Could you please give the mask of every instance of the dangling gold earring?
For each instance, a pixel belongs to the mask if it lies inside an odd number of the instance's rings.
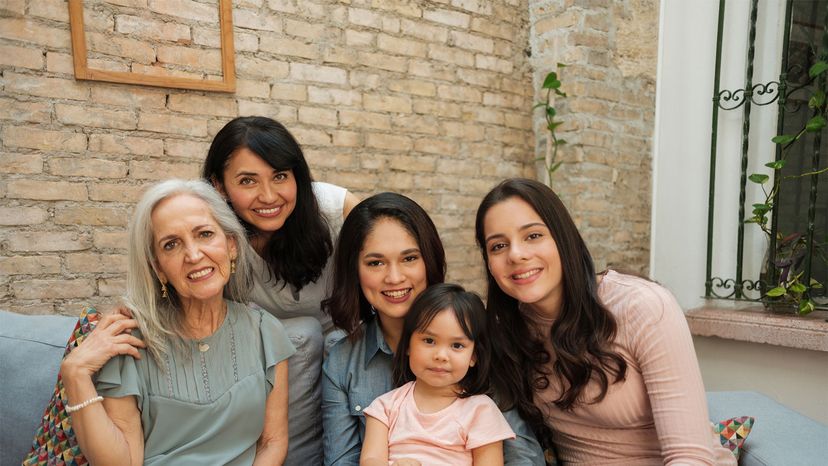
[[[234,274],[236,271],[236,263],[235,259],[232,259],[230,265],[230,274]]]
[[[164,298],[168,298],[168,291],[165,283],[163,282],[161,282],[161,290],[162,292],[161,297]]]

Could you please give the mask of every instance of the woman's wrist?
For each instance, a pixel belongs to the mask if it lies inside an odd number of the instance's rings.
[[[60,368],[60,372],[61,376],[64,380],[69,379],[76,380],[83,377],[92,377],[92,372],[85,368],[76,364],[70,359],[65,359],[61,364]]]

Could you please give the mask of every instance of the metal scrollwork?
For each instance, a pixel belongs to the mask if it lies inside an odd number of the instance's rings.
[[[723,110],[733,110],[740,107],[749,99],[753,104],[761,106],[769,105],[777,100],[779,97],[780,82],[776,81],[772,81],[767,83],[758,83],[752,86],[749,90],[743,89],[737,89],[732,91],[726,89],[719,92],[714,98],[714,102]]]
[[[736,281],[733,279],[724,279],[717,277],[711,277],[711,297],[721,299],[736,299]],[[738,299],[756,301],[761,300],[761,290],[766,288],[761,280],[751,280],[747,279],[740,282],[740,287],[743,295]],[[756,297],[747,296],[745,292],[759,292]],[[717,289],[726,290],[726,293],[719,293],[715,291]]]

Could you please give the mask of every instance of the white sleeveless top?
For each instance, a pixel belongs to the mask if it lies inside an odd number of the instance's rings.
[[[319,320],[325,334],[332,330],[333,326],[330,316],[322,312],[320,302],[330,295],[329,282],[332,272],[332,261],[330,257],[317,281],[306,284],[298,293],[293,286],[272,278],[267,263],[250,247],[250,255],[253,268],[254,286],[250,301],[280,319],[284,319],[302,316],[312,316]],[[321,211],[329,226],[332,240],[335,243],[343,222],[343,210],[347,189],[323,182],[313,182],[312,187]]]

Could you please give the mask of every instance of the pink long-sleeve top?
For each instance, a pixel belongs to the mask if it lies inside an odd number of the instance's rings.
[[[561,395],[561,382],[552,376],[548,388],[535,394],[535,402],[543,412],[547,423],[552,429],[559,460],[567,464],[614,465],[688,465],[737,464],[733,455],[718,442],[709,422],[704,388],[690,333],[683,312],[670,292],[657,284],[631,276],[609,271],[599,285],[598,293],[601,300],[614,316],[618,325],[615,348],[628,364],[625,380],[611,385],[604,399],[600,403],[578,405],[570,411],[563,411],[551,403]],[[554,361],[549,334],[554,321],[524,310],[527,316],[535,325]],[[592,382],[585,390],[587,400],[591,400],[599,392],[597,383]]]

